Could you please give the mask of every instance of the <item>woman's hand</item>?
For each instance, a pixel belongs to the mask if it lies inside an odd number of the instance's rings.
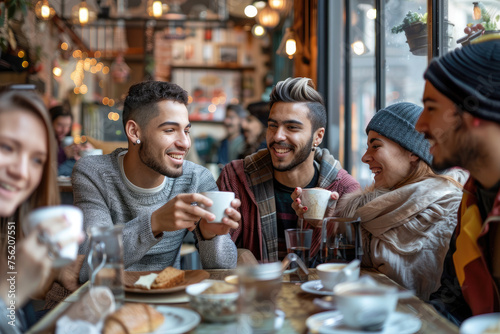
[[[302,187],[297,187],[291,195],[292,201],[293,199],[292,207],[296,213],[299,219],[303,219],[304,212],[307,212],[308,208],[307,206],[303,205],[301,198],[302,191]],[[333,216],[336,207],[336,203],[339,197],[339,195],[336,191],[332,191],[330,197],[329,204],[327,208],[325,213],[325,217]],[[321,220],[319,226],[317,226],[318,221],[307,221],[311,224],[316,227],[322,226],[321,225]]]
[[[31,296],[42,289],[47,284],[47,280],[51,273],[52,264],[54,259],[52,252],[56,251],[71,243],[77,242],[81,243],[84,238],[83,233],[77,236],[72,236],[54,243],[50,241],[56,234],[70,226],[70,224],[64,217],[45,221],[39,224],[22,240],[16,246],[16,268],[17,273],[16,278],[16,305],[22,306]],[[1,297],[7,304],[7,295],[6,291],[1,291]]]

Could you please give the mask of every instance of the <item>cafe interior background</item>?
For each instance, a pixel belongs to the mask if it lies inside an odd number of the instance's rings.
[[[372,181],[371,171],[360,161],[366,147],[365,126],[376,110],[398,101],[406,101],[420,104],[424,85],[422,74],[431,59],[466,44],[474,37],[463,32],[467,25],[486,23],[486,33],[496,33],[500,24],[500,1],[429,0],[142,0],[4,0],[0,2],[0,42],[1,46],[0,79],[1,84],[34,84],[43,94],[48,105],[69,101],[75,118],[72,133],[76,142],[90,138],[110,144],[124,144],[125,139],[120,118],[123,100],[130,85],[143,80],[165,80],[177,83],[188,91],[193,147],[197,152],[202,164],[213,167],[210,151],[214,144],[225,137],[223,121],[226,104],[238,103],[243,105],[268,98],[273,84],[290,76],[311,77],[325,98],[328,112],[328,126],[324,145],[341,161],[343,166],[364,186]],[[411,16],[413,33],[401,25],[407,15]]]

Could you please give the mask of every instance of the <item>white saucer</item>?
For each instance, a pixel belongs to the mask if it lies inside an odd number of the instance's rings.
[[[485,314],[472,317],[468,319],[463,322],[460,328],[460,334],[467,334],[482,333],[488,328],[497,324],[500,320],[500,313],[491,313],[489,314]]]
[[[332,296],[333,294],[333,290],[327,290],[322,286],[321,281],[322,280],[316,280],[312,281],[306,282],[300,286],[303,291],[314,294],[319,295],[328,296]]]
[[[316,314],[310,317],[305,321],[308,328],[312,333],[331,334],[364,334],[368,333],[375,334],[412,334],[418,331],[421,327],[421,320],[410,314],[395,312],[391,314],[383,328],[379,331],[365,331],[358,329],[353,329],[344,325],[342,314],[338,311],[329,311]]]

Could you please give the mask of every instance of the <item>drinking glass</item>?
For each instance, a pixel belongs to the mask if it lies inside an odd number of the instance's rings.
[[[307,267],[309,266],[310,254],[310,248],[311,248],[313,229],[286,229],[285,232],[285,236],[287,251],[287,253],[295,253],[302,261]],[[293,270],[290,273],[290,282],[303,282],[307,280],[308,275],[296,264],[291,264],[290,268]]]
[[[119,225],[111,227],[93,227],[90,229],[91,237],[90,251],[87,259],[90,270],[91,277],[90,281],[92,286],[106,286],[112,291],[117,306],[123,305],[124,301],[124,287],[123,243],[123,236],[122,234],[123,226]]]
[[[360,218],[350,218],[331,217],[323,219],[320,249],[320,261],[323,263],[327,263],[331,262],[336,263],[345,263],[350,262],[355,259],[361,260],[363,253],[359,223],[360,223]]]
[[[238,305],[239,314],[238,321],[238,333],[272,333],[276,332],[279,326],[279,317],[276,311],[276,306],[279,292],[281,288],[282,274],[281,262],[273,262],[264,264],[249,266],[238,267],[238,278],[240,294]]]

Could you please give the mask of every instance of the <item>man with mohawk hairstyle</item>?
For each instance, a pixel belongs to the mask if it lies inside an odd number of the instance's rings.
[[[242,204],[239,210],[242,216],[240,226],[230,234],[237,247],[249,249],[260,262],[273,262],[281,260],[286,256],[285,229],[296,228],[298,218],[292,206],[294,200],[300,204],[301,189],[318,187],[330,190],[332,199],[336,199],[344,194],[359,189],[359,185],[327,150],[318,148],[323,139],[327,120],[325,107],[322,96],[315,90],[311,78],[289,78],[277,83],[270,96],[270,111],[266,136],[267,147],[241,160],[236,160],[225,166],[217,182],[220,190],[235,192],[237,198],[241,200]],[[311,251],[311,257],[315,256],[319,249],[321,229],[314,229]],[[331,212],[335,207],[330,207],[327,213]]]

